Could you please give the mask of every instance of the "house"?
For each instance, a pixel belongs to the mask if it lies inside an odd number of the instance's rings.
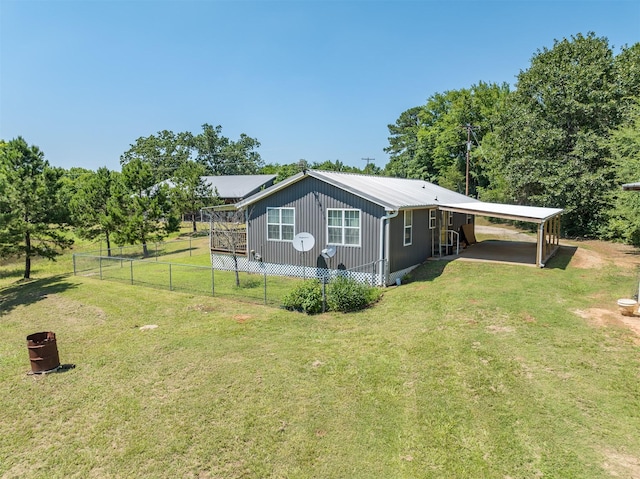
[[[540,242],[546,246],[539,257],[548,257],[556,250],[561,209],[526,207],[485,203],[422,180],[384,177],[326,171],[306,170],[227,207],[245,211],[246,222],[246,259],[248,271],[259,261],[271,274],[314,275],[322,276],[329,272],[339,271],[376,284],[390,284],[431,257],[438,257],[457,253],[465,242],[462,225],[473,225],[476,214],[544,223]],[[300,248],[300,239],[307,241],[307,247]]]
[[[244,199],[274,184],[277,175],[222,175],[218,176],[201,176],[200,178],[212,191],[217,193],[218,198],[222,200],[225,204],[232,204]],[[171,179],[167,179],[152,188],[155,189],[160,185],[164,184],[171,188],[175,187],[175,183]]]
[[[200,178],[217,196],[224,204],[233,204],[246,198],[274,184],[277,175],[221,175],[219,176],[201,176]],[[187,220],[191,221],[195,215],[202,222],[202,211],[198,212],[192,212],[183,216],[183,221]],[[174,188],[175,184],[171,179],[167,179],[152,187],[152,191],[156,189],[161,185],[166,185],[170,188]]]
[[[274,184],[277,175],[227,175],[223,176],[205,176],[201,177],[204,181],[213,191],[217,191],[218,196],[224,203],[229,204],[238,202]]]

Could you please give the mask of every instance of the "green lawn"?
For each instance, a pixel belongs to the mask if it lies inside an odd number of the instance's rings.
[[[566,250],[544,269],[465,262],[430,262],[411,275],[411,283],[386,289],[383,299],[374,308],[354,314],[326,314],[313,317],[243,302],[60,274],[56,268],[35,264],[35,281],[19,283],[11,264],[0,267],[0,477],[5,478],[521,478],[547,477],[572,478],[639,477],[640,465],[640,341],[629,328],[584,319],[590,308],[609,308],[615,318],[615,301],[636,288],[636,272],[607,262],[592,270],[574,267]],[[30,375],[25,336],[45,329],[56,332],[61,362],[75,364],[75,369],[45,376]],[[155,323],[159,328],[143,332],[138,327]]]

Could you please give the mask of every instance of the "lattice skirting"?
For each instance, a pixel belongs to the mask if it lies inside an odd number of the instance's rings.
[[[358,282],[376,285],[382,285],[381,274],[379,271],[374,273],[370,272],[346,270],[339,270],[287,264],[270,263],[251,260],[245,256],[237,256],[235,261],[232,255],[215,253],[211,253],[211,264],[214,269],[233,271],[236,269],[236,260],[238,271],[277,276],[281,276],[307,278],[329,279],[338,276],[344,276],[352,278]],[[391,273],[385,279],[385,286],[395,283],[397,278],[401,278],[419,265],[415,265],[405,269]]]

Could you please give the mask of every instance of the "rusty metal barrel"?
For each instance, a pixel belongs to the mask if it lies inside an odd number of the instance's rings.
[[[59,355],[58,353],[55,332],[39,332],[26,336],[31,368],[33,373],[44,373],[54,371],[60,367]]]

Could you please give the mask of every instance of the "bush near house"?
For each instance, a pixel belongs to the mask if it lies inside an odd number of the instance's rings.
[[[350,278],[344,277],[337,277],[330,282],[327,292],[327,304],[330,310],[344,312],[350,312],[363,309],[379,300],[382,294],[380,290],[374,287],[356,281]]]
[[[374,287],[360,283],[353,279],[347,277],[339,276],[330,281],[326,290],[326,296],[327,310],[345,312],[357,311],[365,308],[380,299],[383,293]],[[283,305],[286,309],[313,314],[320,313],[322,309],[322,283],[316,279],[306,281],[287,294],[283,300]]]
[[[294,289],[283,298],[283,305],[287,310],[304,312],[308,314],[315,314],[322,311],[322,294],[321,285],[319,281],[315,279],[311,279],[305,281]]]

